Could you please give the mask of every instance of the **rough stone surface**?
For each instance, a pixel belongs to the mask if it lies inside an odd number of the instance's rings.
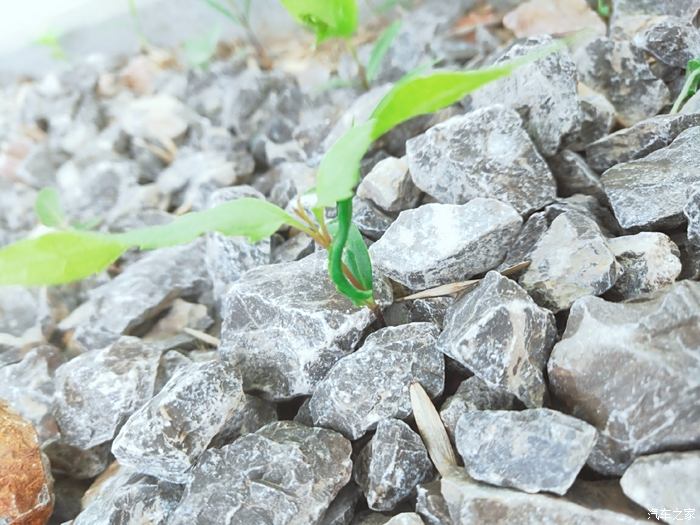
[[[503,389],[517,397],[528,407],[542,406],[546,390],[543,373],[549,353],[556,337],[554,318],[552,313],[540,307],[514,282],[496,272],[489,272],[477,289],[455,302],[448,312],[445,322],[445,328],[438,340],[438,349],[468,368],[490,386]]]
[[[44,451],[49,458],[51,463],[52,472],[70,477],[71,478],[81,480],[94,478],[103,472],[108,467],[110,460],[110,451],[111,441],[102,444],[86,450],[81,449],[70,445],[59,439],[60,440],[47,442],[44,446]]]
[[[488,410],[467,412],[459,419],[455,434],[455,443],[464,462],[467,473],[473,478],[499,486],[512,487],[530,493],[545,491],[562,495],[566,493],[586,461],[596,441],[596,431],[594,427],[583,421],[553,410],[543,408],[520,411],[494,411]]]
[[[574,212],[565,212],[553,220],[548,231],[540,238],[531,256],[531,264],[520,279],[520,283],[533,297],[538,303],[556,312],[568,309],[575,300],[586,295],[600,295],[612,287],[620,275],[620,267],[596,223],[585,215]]]
[[[455,474],[443,479],[441,483],[441,491],[448,507],[453,523],[463,525],[478,525],[486,523],[490,525],[507,525],[515,523],[519,525],[601,525],[630,525],[648,523],[646,519],[636,519],[625,514],[604,508],[591,508],[564,498],[541,494],[528,494],[520,491],[492,486],[475,481],[463,474]]]
[[[620,484],[625,495],[648,510],[657,509],[677,510],[693,508],[693,504],[689,503],[697,501],[700,497],[700,451],[691,451],[687,452],[669,452],[640,457],[633,462],[623,475]],[[672,521],[676,516],[672,514],[670,519],[665,521]],[[687,519],[684,511],[682,516]]]
[[[692,22],[695,18],[700,7],[695,0],[667,0],[663,2],[652,0],[613,0],[611,9],[610,30],[612,34],[623,36],[631,36],[637,31],[639,27],[655,17],[664,16],[672,16],[677,17],[687,22]]]
[[[568,197],[577,194],[582,194],[594,196],[601,202],[606,202],[606,197],[599,176],[590,168],[586,161],[581,155],[569,150],[565,150],[548,160],[548,162],[557,183],[558,195],[564,197]]]
[[[207,235],[205,263],[214,288],[214,296],[220,302],[223,298],[226,291],[231,284],[239,279],[244,272],[250,269],[270,262],[270,240],[266,239],[256,243],[251,243],[243,237],[230,237],[217,233],[211,233]],[[244,197],[252,197],[264,199],[264,196],[252,188],[247,186],[224,188],[212,193],[209,198],[209,208]]]
[[[609,292],[613,297],[621,299],[630,299],[645,294],[664,289],[672,285],[681,272],[682,268],[679,249],[667,235],[654,232],[644,232],[631,236],[624,236],[610,239],[608,243],[622,269],[621,275]]]
[[[38,317],[37,313],[38,305],[38,298],[36,293],[33,293],[31,289],[19,286],[3,286],[0,296],[0,332],[14,336],[20,337],[33,328],[38,322]]]
[[[700,144],[700,127],[694,127],[683,132],[668,146],[652,153],[641,159],[616,165],[605,172],[602,177],[603,185],[616,217],[621,226],[626,229],[635,229],[661,227],[669,228],[681,225],[684,221],[683,208],[686,203],[688,191],[695,184],[700,183],[700,174],[696,168],[696,157],[697,149]]]
[[[426,204],[416,209],[402,212],[380,240],[370,247],[370,253],[374,264],[379,272],[411,289],[423,289],[465,279],[495,267],[501,262],[507,249],[519,231],[522,221],[516,211],[505,203],[492,199],[477,198],[463,205],[443,204]]]
[[[32,424],[36,430],[40,443],[44,443],[58,436],[58,427],[52,412],[54,397],[54,377],[56,369],[65,361],[57,348],[46,345],[34,348],[25,355],[21,361],[0,368],[0,400]]]
[[[488,84],[473,93],[472,100],[476,107],[484,107],[496,103],[503,104],[517,111],[523,118],[525,128],[540,152],[545,156],[552,156],[559,150],[563,139],[580,128],[582,121],[581,109],[577,92],[577,79],[576,66],[566,50],[557,50],[530,64],[524,65],[506,77]],[[522,56],[552,44],[553,40],[550,36],[540,35],[515,44],[505,54],[498,58],[497,64]],[[509,145],[503,151],[513,151]]]
[[[699,250],[700,250],[700,184],[698,184],[689,191],[690,195],[684,207],[684,214],[688,221],[687,236],[689,243]]]
[[[151,525],[165,525],[169,524],[170,515],[176,507],[182,494],[182,487],[168,482],[164,482],[152,477],[140,474],[130,469],[120,468],[118,472],[107,480],[100,488],[98,493],[90,499],[89,503],[75,519],[72,525],[115,525],[129,523],[147,523]]]
[[[588,463],[594,469],[607,475],[620,475],[636,457],[652,452],[694,444],[700,437],[700,428],[697,423],[700,413],[696,400],[700,392],[697,342],[700,337],[700,283],[683,281],[673,285],[668,291],[646,300],[626,303],[610,303],[598,298],[588,297],[578,300],[572,308],[563,338],[554,348],[548,366],[550,389],[570,413],[593,424],[599,430],[599,439]]]
[[[444,384],[444,359],[435,346],[438,333],[437,327],[430,323],[413,323],[396,327],[387,327],[369,335],[361,349],[339,361],[319,384],[311,399],[309,407],[314,424],[334,429],[354,440],[362,436],[377,425],[382,419],[391,418],[403,419],[412,413],[408,389],[411,382],[419,382],[432,397],[438,396],[442,391]]]
[[[362,234],[370,239],[375,240],[381,238],[394,221],[394,217],[384,212],[367,200],[356,196],[353,200],[353,222],[358,228]]]
[[[231,364],[219,361],[209,361],[202,363],[195,363],[176,374],[157,395],[131,416],[122,428],[112,445],[112,452],[120,464],[167,481],[182,483],[187,479],[190,469],[217,433],[221,431],[227,421],[242,407],[244,400],[239,374]]]
[[[576,130],[566,137],[564,141],[567,147],[575,151],[582,151],[589,144],[607,135],[612,131],[615,120],[615,108],[603,94],[597,92],[579,81],[578,86],[578,91],[582,120],[580,128]]]
[[[670,92],[663,82],[654,76],[643,56],[643,52],[624,40],[614,40],[604,37],[599,37],[576,51],[574,57],[581,81],[595,90],[605,95],[615,107],[618,121],[627,127],[657,114],[670,100]]]
[[[233,525],[247,525],[253,523],[268,523],[272,525],[304,525],[318,522],[337,494],[350,478],[352,465],[350,458],[351,446],[347,440],[335,432],[318,428],[310,428],[295,422],[284,421],[270,424],[255,432],[242,437],[226,447],[208,450],[194,468],[181,502],[170,521],[171,525],[189,525],[193,523],[227,523]]]
[[[606,25],[598,15],[593,11],[585,0],[529,0],[522,3],[504,16],[503,21],[504,26],[509,29],[519,38],[552,33],[555,29],[557,34],[565,34],[585,30],[590,33],[600,35],[606,35]]]
[[[586,153],[588,164],[595,170],[600,173],[618,164],[645,157],[650,153],[667,146],[682,132],[689,128],[700,125],[700,114],[676,114],[672,115],[661,115],[646,119],[631,126],[599,139],[586,147]]]
[[[374,317],[368,308],[356,308],[336,291],[327,274],[326,252],[317,252],[299,261],[262,267],[248,271],[230,289],[224,301],[221,352],[223,357],[237,363],[246,391],[254,391],[268,399],[279,400],[310,394],[336,361],[353,350]],[[381,280],[376,279],[377,286],[382,286]]]
[[[405,158],[388,157],[378,162],[362,180],[357,189],[357,195],[362,198],[369,199],[381,209],[390,212],[396,212],[415,207],[420,197],[420,191],[414,184],[408,169],[408,165]]]
[[[360,452],[354,464],[353,476],[355,481],[362,489],[370,509],[381,511],[389,511],[395,508],[397,504],[411,495],[417,485],[430,477],[433,471],[433,467],[421,438],[405,422],[394,419],[384,419],[377,424],[376,431],[370,441]]]
[[[214,438],[211,443],[211,446],[220,447],[232,442],[239,437],[256,431],[267,424],[278,420],[275,404],[265,400],[245,394],[243,404],[236,409],[232,417],[225,423],[223,428]]]
[[[516,408],[516,398],[505,390],[491,387],[476,375],[464,380],[453,395],[446,399],[440,410],[440,418],[444,424],[450,438],[454,441],[455,431],[459,418],[468,411],[489,410],[510,410]]]
[[[0,471],[2,475],[2,483],[0,487],[0,522],[9,525],[30,525],[47,523],[52,512],[54,503],[53,482],[50,463],[40,448],[38,437],[31,423],[26,420],[7,407],[4,403],[0,401]]]
[[[156,376],[162,350],[154,346],[145,344],[136,338],[124,336],[107,348],[86,352],[60,366],[55,372],[55,398],[54,415],[65,443],[85,450],[112,440],[129,416],[150,399],[153,394]]]
[[[453,525],[446,502],[440,491],[440,481],[436,480],[428,483],[418,485],[416,489],[416,503],[415,507],[416,511],[421,517],[426,525]]]
[[[199,241],[189,245],[158,250],[147,254],[141,259],[127,267],[125,271],[109,282],[91,292],[89,301],[74,311],[60,326],[66,329],[78,324],[73,339],[80,346],[89,350],[106,346],[165,309],[178,297],[198,293],[209,281],[203,261],[203,245]]]
[[[351,482],[344,487],[340,491],[323,515],[319,525],[350,525],[355,513],[355,508],[362,496],[362,493],[355,483]]]
[[[462,204],[478,197],[492,197],[506,201],[522,214],[527,214],[544,206],[554,199],[556,191],[554,180],[546,164],[523,127],[523,122],[514,109],[500,105],[489,106],[466,114],[454,117],[430,129],[425,133],[408,141],[406,147],[409,169],[415,185],[441,203]]]
[[[677,68],[686,69],[688,61],[700,55],[700,31],[689,22],[680,18],[671,16],[651,18],[640,31],[636,33],[632,41],[635,46],[649,53],[662,63]]]

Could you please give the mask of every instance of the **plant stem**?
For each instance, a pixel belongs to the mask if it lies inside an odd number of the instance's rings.
[[[697,69],[691,73],[686,80],[677,99],[676,100],[669,114],[676,114],[681,108],[688,96],[688,92],[697,78],[700,74],[700,69]]]
[[[345,39],[347,49],[356,65],[358,69],[358,75],[362,84],[363,88],[367,91],[371,88],[367,77],[366,69],[359,59],[356,48],[352,42],[348,39]]]

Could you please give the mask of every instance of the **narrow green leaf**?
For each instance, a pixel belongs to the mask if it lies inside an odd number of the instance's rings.
[[[398,125],[416,116],[432,113],[457,102],[470,93],[486,84],[509,75],[517,68],[543,57],[561,47],[562,43],[556,42],[551,45],[545,46],[524,56],[496,66],[472,71],[440,71],[428,74],[417,74],[409,75],[397,83],[384,97],[375,109],[371,117],[377,121],[371,138],[375,140]]]
[[[348,38],[356,31],[358,16],[356,0],[281,0],[282,4],[297,21],[313,30],[319,42],[332,37]]]
[[[343,258],[345,251],[345,247],[349,236],[352,217],[352,200],[349,199],[338,202],[337,207],[338,212],[336,233],[329,249],[329,263],[328,268],[329,274],[338,291],[347,297],[357,306],[364,306],[372,303],[373,299],[373,293],[371,289],[365,290],[360,289],[352,284],[343,271]],[[356,279],[358,277],[353,271],[353,275]]]
[[[216,52],[218,43],[221,36],[221,26],[216,26],[205,34],[185,41],[183,47],[186,60],[189,65],[196,67],[204,67],[209,63]]]
[[[676,100],[670,112],[672,114],[677,114],[685,101],[696,93],[700,84],[700,58],[695,58],[688,61],[686,71],[686,79]]]
[[[509,66],[504,66],[475,71],[450,71],[438,72],[410,78],[405,81],[400,81],[382,100],[374,111],[373,116],[376,120],[377,124],[373,132],[373,140],[378,138],[399,124],[417,116],[431,113],[448,106],[464,98],[467,94],[492,81],[508,75],[513,69]]]
[[[371,261],[367,247],[363,238],[358,228],[354,224],[350,224],[348,237],[343,256],[343,260],[349,269],[361,284],[364,290],[372,290],[373,286],[373,278]],[[337,221],[333,221],[328,224],[328,230],[332,237],[336,236],[338,229],[338,225]]]
[[[41,223],[49,227],[60,227],[66,224],[65,216],[58,193],[54,188],[47,187],[40,190],[35,201],[35,211]]]
[[[318,207],[333,207],[336,202],[351,198],[354,194],[354,189],[359,181],[359,173],[360,161],[373,141],[372,134],[376,121],[370,120],[349,130],[335,142],[324,156],[318,168],[316,190]]]
[[[62,284],[81,279],[103,270],[122,255],[129,246],[111,236],[79,231],[61,231],[49,233],[34,239],[23,240],[0,249],[0,285],[49,285]]]
[[[279,207],[260,199],[246,197],[218,205],[208,210],[183,215],[167,224],[143,228],[124,233],[116,236],[121,242],[145,249],[153,249],[187,243],[208,232],[217,232],[230,236],[245,236],[254,242],[270,236],[284,223],[304,231],[304,226]]]
[[[401,22],[397,20],[384,30],[375,43],[372,49],[366,68],[366,76],[369,83],[373,83],[377,76],[383,59],[386,54],[389,50],[393,41],[399,33],[401,26]]]

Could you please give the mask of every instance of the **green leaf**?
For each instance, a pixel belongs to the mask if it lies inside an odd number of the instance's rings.
[[[488,83],[506,76],[514,69],[510,66],[502,66],[482,70],[461,72],[457,71],[448,71],[431,73],[426,75],[411,77],[401,81],[386,95],[375,109],[372,116],[378,123],[373,131],[373,140],[378,138],[395,127],[399,124],[417,116],[431,113],[448,106],[464,98],[467,94]]]
[[[313,30],[319,42],[332,37],[348,38],[356,31],[358,16],[356,0],[280,0],[287,10],[297,21]]]
[[[608,0],[598,0],[597,7],[597,11],[600,16],[604,18],[608,18],[610,15],[610,5],[608,4]]]
[[[684,103],[687,99],[695,94],[700,86],[700,58],[695,58],[688,61],[686,71],[686,80],[670,112],[672,114],[678,113]]]
[[[543,57],[561,47],[563,43],[555,42],[532,52],[524,56],[493,67],[470,71],[442,71],[426,74],[410,74],[396,84],[384,97],[375,109],[371,117],[377,121],[372,137],[375,140],[398,125],[416,116],[432,113],[457,102],[473,91],[491,82],[509,75],[519,67]]]
[[[58,193],[54,188],[47,187],[40,190],[35,201],[35,211],[41,223],[49,227],[63,227],[66,223],[65,216]]]
[[[0,249],[0,285],[49,285],[62,284],[81,279],[103,270],[122,255],[129,247],[112,236],[78,231],[61,231],[49,233],[34,239],[23,240]]]
[[[359,282],[364,290],[372,290],[373,286],[373,278],[371,261],[367,247],[363,238],[359,230],[354,224],[350,224],[348,237],[343,256],[343,260],[349,269]],[[333,221],[328,224],[328,230],[332,237],[336,236],[338,229],[338,225],[337,221]]]
[[[221,27],[217,26],[205,34],[188,40],[184,42],[184,49],[185,57],[189,65],[196,67],[205,67],[210,61],[216,52],[218,43],[221,36]]]
[[[375,120],[370,120],[358,126],[351,128],[336,141],[324,156],[319,166],[317,174],[316,192],[317,196],[317,207],[332,207],[337,202],[351,198],[354,194],[354,189],[359,181],[359,174],[360,162],[373,140],[372,134],[375,126]]]
[[[373,83],[378,74],[383,58],[389,50],[393,41],[399,33],[401,26],[401,22],[397,20],[384,30],[375,43],[371,51],[366,70],[366,76],[369,83]]]
[[[167,224],[143,228],[116,235],[120,242],[146,249],[153,249],[187,243],[208,232],[217,232],[230,236],[246,236],[252,241],[257,241],[270,236],[279,229],[281,225],[287,224],[301,230],[306,228],[282,209],[264,200],[248,197],[224,203],[208,210],[183,215]]]
[[[373,303],[373,294],[372,289],[361,289],[353,285],[343,271],[343,261],[345,253],[345,247],[349,237],[352,217],[352,200],[348,199],[338,202],[337,207],[338,212],[336,233],[329,249],[329,261],[328,268],[329,274],[338,291],[347,297],[357,306],[364,306]],[[363,256],[359,251],[354,253],[356,265],[365,263],[357,261]],[[359,280],[359,276],[351,270],[355,279]],[[358,271],[365,272],[366,268]],[[358,245],[353,248],[359,250]]]

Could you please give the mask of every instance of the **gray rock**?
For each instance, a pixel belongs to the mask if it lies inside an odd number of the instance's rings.
[[[137,190],[138,174],[138,167],[134,162],[119,160],[107,160],[103,159],[84,167],[73,161],[66,162],[59,169],[56,174],[57,189],[61,197],[61,201],[69,221],[77,223],[87,223],[98,219],[110,224],[124,210],[134,211],[138,209],[137,200],[134,196]]]
[[[577,92],[577,78],[576,67],[569,54],[565,49],[559,49],[529,64],[524,65],[506,77],[488,84],[472,94],[472,100],[476,107],[484,107],[496,103],[503,104],[519,112],[525,122],[525,128],[540,152],[545,156],[552,156],[558,151],[564,138],[578,130],[582,123],[581,109]],[[529,38],[514,45],[495,62],[499,64],[515,58],[524,56],[536,50],[551,45],[553,40],[550,36],[545,35]],[[506,146],[500,154],[520,156],[511,146]]]
[[[663,521],[672,522],[679,519],[672,511],[683,510],[682,517],[688,519],[685,509],[692,508],[691,502],[697,502],[700,497],[700,451],[690,451],[688,452],[670,452],[650,455],[637,458],[625,472],[620,481],[620,485],[626,496],[653,513],[665,509],[671,511],[671,515],[659,516]]]
[[[500,105],[490,106],[466,114],[454,117],[431,128],[425,133],[408,141],[406,145],[407,158],[411,175],[417,187],[441,203],[462,204],[478,197],[489,197],[501,199],[509,203],[521,214],[527,214],[540,208],[552,201],[556,193],[556,186],[548,167],[525,130],[521,119],[513,109]]]
[[[691,189],[689,197],[685,205],[683,210],[688,222],[687,234],[688,242],[700,251],[700,183],[698,185]]]
[[[220,432],[213,438],[211,445],[219,448],[234,441],[239,437],[256,431],[269,423],[273,422],[278,420],[276,408],[274,404],[268,401],[246,394],[242,405],[238,407],[231,418],[225,422],[224,426]]]
[[[388,307],[383,313],[387,326],[396,326],[416,322],[430,322],[442,327],[445,316],[449,307],[455,300],[450,296],[444,297],[436,297],[397,302]]]
[[[495,272],[489,272],[476,290],[464,296],[451,307],[445,321],[445,328],[438,340],[438,348],[447,355],[462,364],[493,388],[501,388],[517,397],[528,407],[542,406],[546,393],[543,371],[551,348],[557,335],[552,313],[540,307],[514,282]]]
[[[420,191],[414,184],[408,169],[406,158],[387,157],[376,164],[372,169],[362,180],[357,189],[357,195],[362,198],[370,200],[384,211],[396,212],[415,207],[420,197]]]
[[[593,424],[599,430],[599,439],[588,463],[594,469],[607,475],[620,475],[636,457],[652,452],[695,444],[700,437],[700,428],[697,424],[700,409],[695,401],[699,393],[697,349],[700,305],[700,283],[683,281],[673,285],[668,291],[643,301],[612,303],[593,297],[579,299],[572,308],[563,338],[554,348],[548,366],[549,388],[570,413]]]
[[[156,393],[160,392],[167,382],[181,370],[191,365],[192,360],[177,350],[168,350],[161,357],[156,378],[154,392]]]
[[[463,205],[441,204],[426,204],[416,209],[402,212],[380,240],[370,247],[372,261],[379,272],[411,289],[423,289],[465,279],[495,267],[501,262],[508,247],[519,231],[522,221],[517,212],[510,206],[494,199],[476,198]]]
[[[618,299],[629,299],[668,288],[672,285],[680,274],[682,269],[679,249],[667,235],[654,232],[644,232],[631,236],[624,236],[611,239],[607,242],[623,272],[609,292],[614,297]]]
[[[590,508],[565,498],[542,494],[529,494],[515,490],[492,486],[472,480],[467,475],[457,473],[442,479],[441,490],[447,504],[452,521],[461,525],[478,525],[486,523],[490,525],[568,525],[572,524],[581,525],[628,525],[648,523],[647,519],[635,519],[625,514],[605,508]]]
[[[362,496],[360,489],[352,481],[343,487],[323,515],[318,525],[350,525],[355,513],[355,508]]]
[[[224,358],[234,361],[241,372],[245,390],[259,392],[263,398],[276,400],[287,399],[312,393],[318,382],[322,380],[336,361],[353,350],[374,318],[370,309],[353,307],[349,300],[337,293],[327,274],[327,256],[325,252],[317,252],[297,262],[269,265],[248,271],[230,289],[225,299],[222,314],[223,321],[220,350]],[[383,286],[382,280],[376,280],[377,286]],[[384,291],[377,293],[378,297],[384,297]]]
[[[353,478],[363,491],[370,509],[381,511],[392,511],[400,502],[410,496],[418,484],[430,478],[433,471],[433,466],[421,438],[405,422],[395,419],[384,419],[377,424],[376,431],[371,439],[360,452],[354,464]]]
[[[494,388],[490,386],[477,376],[473,376],[461,382],[454,394],[446,399],[440,409],[440,417],[450,437],[454,442],[455,430],[459,419],[465,412],[483,410],[510,410],[516,408],[516,398],[511,394],[500,388]]]
[[[156,376],[162,350],[154,346],[145,344],[133,337],[123,337],[109,347],[84,353],[62,365],[55,371],[55,399],[54,414],[64,442],[85,450],[112,440],[129,416],[150,399],[153,394]]]
[[[78,346],[89,350],[106,346],[166,309],[177,297],[195,294],[202,291],[208,282],[208,277],[203,260],[203,248],[201,240],[188,245],[162,249],[145,255],[112,280],[91,292],[89,301],[76,310],[60,324],[59,328],[66,330],[76,326],[73,339]]]
[[[556,312],[568,309],[576,299],[589,295],[600,295],[612,287],[620,275],[620,267],[596,223],[585,215],[574,212],[566,212],[554,219],[548,231],[540,239],[531,255],[531,264],[520,279],[520,284],[530,293],[537,303]]]
[[[168,196],[172,196],[172,205],[200,210],[207,206],[207,197],[214,191],[241,183],[244,178],[252,173],[254,168],[254,161],[252,157],[246,150],[238,151],[237,157],[233,160],[228,159],[224,153],[201,151],[186,151],[179,154],[175,161],[159,174],[157,181],[157,186],[160,192]],[[229,199],[224,198],[217,200],[215,205]]]
[[[425,525],[419,514],[411,512],[403,512],[392,517],[387,521],[386,521],[384,525]]]
[[[623,229],[635,229],[661,227],[671,228],[684,223],[683,208],[687,200],[687,193],[694,184],[700,183],[700,174],[696,168],[696,154],[700,139],[700,126],[683,131],[671,144],[648,155],[645,158],[616,165],[605,172],[602,177],[603,185],[616,217]]]
[[[673,115],[661,115],[641,121],[628,128],[623,129],[589,144],[586,148],[587,161],[592,168],[600,173],[618,164],[641,158],[672,143],[677,136],[686,129],[700,125],[700,114],[675,114]]]
[[[353,222],[364,236],[374,240],[381,238],[394,221],[394,217],[384,212],[375,206],[369,201],[356,196],[353,200]]]
[[[446,502],[440,491],[440,481],[436,480],[423,484],[419,484],[416,488],[416,501],[415,510],[421,517],[426,525],[453,525]]]
[[[112,448],[112,453],[122,465],[163,480],[180,483],[187,480],[190,469],[212,440],[243,405],[244,399],[240,378],[234,366],[219,360],[193,364],[182,370],[166,384],[159,393],[129,418],[115,439]]]
[[[568,148],[577,151],[583,150],[585,146],[607,135],[612,131],[615,119],[615,108],[605,96],[593,90],[584,84],[579,82],[578,87],[579,98],[581,109],[581,116],[582,120],[580,129],[576,130],[564,140]]]
[[[566,493],[586,461],[594,446],[596,439],[596,431],[594,427],[583,421],[553,410],[543,408],[520,411],[473,411],[463,414],[456,425],[455,440],[457,449],[464,461],[466,471],[471,477],[497,486],[512,487],[530,493],[546,491],[562,495]]]
[[[34,348],[24,355],[21,361],[0,368],[0,399],[6,403],[12,409],[33,425],[37,433],[40,444],[56,438],[58,434],[58,427],[52,412],[54,400],[54,377],[56,369],[65,361],[59,350],[51,346],[46,345]]]
[[[82,510],[81,499],[90,484],[87,480],[78,480],[53,473],[54,481],[53,489],[54,493],[54,508],[51,517],[51,523],[62,523],[69,522],[75,518]]]
[[[697,14],[699,7],[695,0],[668,0],[661,2],[654,0],[613,0],[612,4],[610,24],[610,33],[617,37],[630,38],[647,22],[657,16],[670,16],[677,17],[686,22],[692,22]]]
[[[700,113],[700,93],[695,92],[697,93],[691,97],[684,103],[680,112],[683,114],[691,114]]]
[[[670,100],[670,92],[663,82],[655,77],[644,58],[642,51],[634,47],[626,40],[614,40],[604,37],[599,37],[577,50],[574,56],[581,81],[608,98],[615,108],[618,121],[627,127],[657,114]]]
[[[39,303],[39,298],[37,293],[28,288],[19,286],[3,286],[0,296],[0,332],[14,336],[21,337],[37,325],[39,321],[38,309]]]
[[[86,479],[91,479],[105,471],[110,463],[110,451],[111,441],[86,450],[75,447],[68,444],[60,439],[45,444],[43,449],[50,460],[52,472],[58,474],[81,480]]]
[[[602,233],[607,237],[618,235],[622,234],[622,230],[608,207],[602,205],[600,201],[593,197],[586,195],[577,194],[570,197],[557,199],[556,201],[545,208],[546,215],[550,225],[553,220],[560,215],[570,211],[579,213],[586,216],[597,223]]]
[[[251,243],[246,238],[225,236],[219,233],[211,233],[207,235],[205,263],[214,288],[214,295],[217,301],[221,301],[230,285],[239,279],[244,272],[252,268],[270,263],[270,239],[265,239],[257,243]],[[264,196],[256,190],[248,186],[238,186],[240,187],[222,188],[209,195],[208,208],[245,197],[252,197],[264,200]]]
[[[438,333],[437,327],[430,323],[413,323],[396,327],[387,327],[371,334],[359,350],[339,361],[318,385],[310,401],[309,408],[315,425],[324,426],[339,431],[351,439],[357,439],[376,426],[382,419],[390,418],[404,419],[412,413],[408,389],[411,382],[419,382],[432,397],[440,395],[444,385],[444,359],[435,346]]]
[[[170,522],[173,525],[184,525],[214,523],[227,523],[231,525],[248,525],[254,523],[268,523],[272,525],[304,525],[318,522],[335,497],[350,478],[352,465],[350,458],[351,444],[336,432],[318,428],[311,428],[288,420],[270,424],[255,432],[242,437],[226,447],[208,450],[193,469],[191,481],[187,484],[184,495]]]
[[[526,220],[517,237],[511,244],[504,260],[497,268],[501,271],[522,262],[529,261],[538,241],[548,230],[551,222],[550,215],[543,211],[534,213]]]
[[[558,196],[567,197],[577,194],[582,194],[594,196],[601,202],[606,202],[606,197],[599,176],[591,170],[586,161],[578,154],[569,150],[565,150],[548,160],[550,168],[557,182]]]
[[[183,490],[180,486],[137,473],[129,469],[120,468],[118,473],[112,476],[101,488],[100,492],[91,499],[89,503],[75,519],[72,525],[112,525],[146,523],[150,525],[168,525],[171,514],[177,506]]]
[[[640,31],[636,33],[632,41],[635,46],[647,52],[663,63],[676,68],[686,69],[688,61],[700,55],[700,32],[690,21],[671,16],[653,18],[646,23]]]

